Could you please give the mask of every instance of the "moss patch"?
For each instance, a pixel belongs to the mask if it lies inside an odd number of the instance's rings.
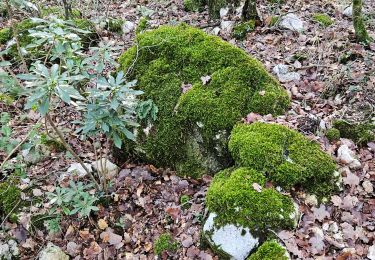
[[[288,197],[281,194],[273,188],[265,188],[266,179],[263,174],[255,170],[248,168],[239,168],[234,170],[227,169],[216,174],[208,190],[206,198],[206,204],[209,211],[221,213],[215,219],[215,224],[219,226],[227,224],[235,224],[243,227],[247,227],[255,233],[263,234],[269,229],[275,230],[292,228],[295,222],[293,215],[295,209],[292,200]]]
[[[177,250],[178,248],[178,243],[175,241],[173,239],[171,235],[167,233],[163,233],[165,234],[161,234],[154,244],[154,251],[156,255],[161,255],[163,252],[168,251],[173,252]]]
[[[5,214],[9,214],[21,199],[21,191],[13,184],[9,182],[2,182],[4,183],[0,183],[0,208]]]
[[[360,145],[364,145],[368,143],[368,142],[375,141],[375,124],[371,123],[350,123],[344,120],[336,120],[333,124],[334,127],[339,130],[340,134],[341,137],[351,139],[357,144]]]
[[[5,28],[0,30],[0,44],[6,44],[12,37],[12,32],[10,28]]]
[[[158,166],[166,166],[178,169],[180,174],[196,177],[208,172],[215,172],[226,167],[229,161],[226,145],[226,139],[235,123],[250,112],[280,114],[286,110],[290,102],[286,93],[274,78],[267,73],[262,64],[244,52],[217,37],[208,35],[196,28],[182,24],[178,26],[162,26],[156,30],[145,32],[137,36],[138,52],[135,45],[120,57],[121,70],[131,71],[130,78],[138,80],[139,86],[145,93],[144,98],[153,100],[159,109],[158,118],[147,135],[140,130],[137,139],[139,144],[136,150],[139,156]],[[208,75],[211,79],[204,84],[200,78]]]
[[[184,0],[184,7],[186,11],[193,12],[199,11],[204,5],[203,1],[199,0]]]
[[[122,31],[122,27],[124,23],[124,20],[120,19],[109,18],[106,24],[106,29],[112,32],[119,33],[123,32]]]
[[[233,130],[229,144],[229,148],[236,162],[240,166],[251,167],[261,172],[276,184],[286,189],[289,189],[296,186],[300,186],[311,193],[315,193],[321,196],[330,194],[335,188],[335,179],[333,174],[335,170],[335,164],[329,155],[323,152],[320,148],[318,144],[309,140],[301,134],[286,127],[276,124],[254,123],[249,125],[243,124],[237,125]]]
[[[333,128],[329,129],[326,133],[326,136],[327,138],[330,142],[339,140],[340,138],[340,132],[339,130],[335,128]]]
[[[285,248],[284,248],[278,243],[274,240],[270,240],[265,242],[257,249],[258,250],[246,259],[249,260],[287,260],[289,259],[288,254]]]
[[[318,23],[324,27],[327,27],[333,24],[333,19],[332,21],[331,17],[326,14],[322,13],[318,13],[314,14],[312,18],[313,18],[314,21]]]
[[[240,40],[244,39],[249,32],[254,31],[255,27],[255,22],[254,20],[250,20],[252,21],[242,22],[238,24],[233,28],[233,33],[232,31],[233,37],[234,37],[239,40]]]

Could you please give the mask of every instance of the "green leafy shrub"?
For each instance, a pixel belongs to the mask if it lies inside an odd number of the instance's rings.
[[[260,62],[248,55],[243,51],[214,36],[210,36],[198,29],[182,24],[178,26],[162,26],[156,30],[145,32],[137,35],[137,46],[132,47],[120,57],[119,61],[122,70],[129,74],[130,79],[137,79],[145,93],[143,99],[152,99],[158,108],[158,119],[151,125],[142,125],[143,130],[138,131],[136,148],[130,152],[158,166],[174,167],[181,174],[196,177],[208,172],[212,173],[224,168],[231,162],[227,149],[227,138],[232,128],[239,120],[250,112],[281,114],[288,108],[290,102],[286,93],[272,76],[268,74]],[[202,77],[208,77],[207,82],[202,82]]]
[[[332,21],[331,17],[326,14],[322,13],[317,13],[313,15],[313,20],[318,23],[324,27],[327,27],[333,24],[333,19]]]
[[[244,39],[249,32],[254,31],[255,27],[255,22],[254,20],[250,20],[252,21],[242,22],[236,25],[233,29],[233,37],[234,37],[239,40],[240,40]]]
[[[53,7],[43,8],[41,11],[41,15],[42,17],[46,17],[50,15],[53,15],[61,19],[64,19],[65,17],[64,9],[58,6],[51,6]],[[73,9],[72,12],[71,16],[73,16],[69,18],[76,19],[80,18],[82,17],[81,12],[77,9]]]
[[[351,123],[344,120],[336,120],[333,124],[334,128],[338,129],[342,138],[346,138],[351,139],[357,144],[360,145],[364,145],[367,143],[375,140],[375,124],[373,123],[368,122],[358,123]]]
[[[246,259],[249,260],[286,260],[291,259],[288,257],[288,253],[284,247],[283,247],[278,243],[274,240],[270,240],[265,242],[257,249],[258,250]]]
[[[243,124],[239,124],[233,129],[229,143],[229,148],[238,166],[250,167],[261,172],[276,184],[286,189],[298,186],[303,188],[310,192],[320,195],[327,195],[335,189],[335,183],[336,179],[334,176],[335,164],[331,157],[320,149],[319,144],[309,140],[301,134],[282,125],[261,123],[257,122],[249,125]]]
[[[338,129],[334,128],[330,128],[326,133],[326,136],[328,140],[332,142],[332,141],[336,141],[340,139],[340,131]]]
[[[168,233],[163,233],[165,234],[161,234],[154,244],[154,251],[156,255],[161,255],[163,252],[168,251],[173,252],[177,250],[178,248],[178,244],[177,242],[173,240],[172,236]]]
[[[215,224],[219,226],[227,224],[233,224],[249,228],[253,232],[262,234],[266,233],[268,229],[275,230],[291,228],[295,225],[295,219],[296,217],[294,204],[290,198],[281,194],[273,188],[265,188],[266,179],[263,174],[255,170],[248,168],[240,168],[236,169],[227,169],[222,171],[215,175],[206,195],[206,206],[210,212],[220,213],[215,219]]]

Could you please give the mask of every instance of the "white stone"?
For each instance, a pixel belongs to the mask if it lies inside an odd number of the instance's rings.
[[[312,194],[308,194],[305,199],[305,203],[308,205],[312,206],[316,206],[318,205],[318,201],[316,195]]]
[[[233,29],[235,22],[233,21],[221,21],[221,22],[220,26],[222,30],[228,33],[231,33]]]
[[[92,163],[92,167],[99,173],[103,175],[105,175],[106,179],[110,179],[115,177],[118,173],[119,169],[119,167],[107,159],[106,158],[102,158]]]
[[[367,193],[372,193],[373,191],[373,183],[372,185],[371,181],[367,180],[363,182],[362,185],[362,186]]]
[[[244,260],[249,255],[251,251],[259,245],[259,239],[253,236],[248,228],[238,227],[231,224],[225,225],[219,228],[214,226],[214,220],[217,215],[214,213],[210,213],[208,218],[205,223],[203,228],[204,234],[209,242],[214,246],[218,248],[229,256],[234,260]]]
[[[375,245],[374,243],[371,247],[370,245],[367,256],[370,260],[375,260]]]
[[[294,31],[298,32],[302,32],[304,29],[303,22],[299,17],[292,13],[290,13],[282,17],[280,23],[279,22],[280,27]]]
[[[72,163],[69,168],[68,167],[67,173],[71,174],[75,174],[79,177],[83,177],[87,175],[87,173],[86,171],[80,163]],[[85,163],[84,164],[91,174],[92,170],[91,164]]]
[[[69,260],[69,256],[63,252],[60,248],[55,245],[51,243],[48,243],[47,247],[41,251],[39,256],[39,260]]]
[[[349,6],[348,6],[345,8],[344,8],[342,12],[344,16],[351,17],[352,17],[353,11],[353,6],[351,5]]]
[[[295,81],[299,81],[300,79],[300,74],[296,72],[289,72],[289,66],[282,64],[278,64],[273,68],[273,72],[277,75],[279,80],[284,83],[286,82]]]
[[[219,28],[221,27],[216,27],[212,30],[212,34],[214,35],[218,35],[221,29]]]
[[[127,34],[133,31],[135,27],[135,24],[133,22],[129,21],[125,21],[122,27],[122,30],[124,34]]]
[[[228,13],[229,11],[229,7],[225,7],[227,8],[221,8],[220,11],[220,16],[221,18],[225,17]]]
[[[359,164],[355,160],[359,161],[355,158],[355,153],[345,144],[340,146],[337,152],[337,156],[340,162],[344,163],[345,164],[349,164],[353,163],[352,166],[355,166]]]

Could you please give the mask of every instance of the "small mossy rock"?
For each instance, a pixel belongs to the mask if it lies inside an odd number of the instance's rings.
[[[305,189],[309,192],[322,196],[327,195],[334,191],[336,187],[336,178],[334,174],[335,170],[335,164],[331,157],[320,149],[319,144],[309,140],[301,134],[296,131],[281,125],[275,124],[270,124],[257,122],[252,124],[239,124],[233,129],[229,143],[229,148],[237,165],[247,167],[253,168],[261,172],[277,185],[287,189],[294,187],[299,186]]]
[[[372,142],[375,141],[375,123],[368,122],[356,123],[351,123],[347,121],[343,120],[336,120],[333,124],[334,128],[338,129],[340,133],[340,137],[345,138],[347,138],[353,140],[356,144],[360,145],[364,145],[368,143],[368,142]]]
[[[332,21],[331,17],[326,14],[322,13],[318,13],[314,14],[312,18],[313,18],[314,21],[318,23],[324,27],[327,27],[333,24],[333,19]]]
[[[69,256],[63,252],[60,248],[52,243],[48,243],[46,248],[45,248],[40,252],[39,256],[39,260],[69,260]]]
[[[184,9],[189,12],[194,12],[198,11],[204,6],[204,2],[201,0],[184,0]]]
[[[215,226],[214,221],[217,216],[218,215],[214,213],[210,213],[203,227],[204,237],[208,243],[215,253],[219,255],[225,259],[234,259],[243,260],[249,255],[251,251],[259,245],[259,238],[252,235],[249,228],[245,228],[231,224],[227,224],[219,227]]]
[[[234,37],[239,40],[243,40],[249,32],[254,31],[255,27],[255,22],[254,20],[250,20],[250,21],[240,23],[235,26],[234,26],[232,34],[233,36]]]
[[[178,248],[178,242],[175,241],[169,233],[162,233],[155,242],[154,245],[154,251],[156,255],[161,255],[164,251],[175,252]]]
[[[296,206],[290,198],[281,194],[273,188],[265,188],[266,178],[263,174],[253,169],[243,167],[236,169],[227,169],[220,172],[215,175],[211,184],[208,189],[206,197],[206,205],[209,212],[216,213],[215,223],[218,227],[228,224],[232,224],[250,229],[252,233],[262,235],[267,234],[269,229],[273,230],[286,229],[294,227],[296,223]]]
[[[289,254],[286,249],[282,246],[275,240],[269,240],[265,242],[257,249],[256,253],[250,254],[252,255],[246,259],[248,260],[287,260],[291,259]]]
[[[133,152],[137,153],[136,157],[141,158],[160,167],[170,167],[178,170],[179,174],[198,177],[206,173],[214,173],[227,167],[231,162],[227,147],[228,136],[233,126],[242,118],[252,111],[262,114],[282,114],[288,108],[290,101],[287,94],[273,77],[267,73],[262,64],[241,50],[215,36],[210,36],[196,28],[182,24],[178,26],[162,26],[155,30],[142,33],[137,35],[137,46],[132,47],[120,57],[121,70],[128,71],[131,79],[138,79],[139,88],[145,92],[144,99],[152,99],[158,108],[157,120],[151,125],[143,124],[137,136],[137,144]],[[203,82],[201,77],[210,78]]]

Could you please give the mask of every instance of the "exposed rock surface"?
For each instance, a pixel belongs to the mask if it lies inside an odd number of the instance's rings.
[[[60,248],[55,245],[51,243],[48,243],[47,247],[43,249],[40,253],[39,258],[39,260],[69,260],[69,256],[63,252]]]
[[[282,17],[280,23],[279,22],[280,27],[294,31],[299,32],[299,33],[303,32],[304,28],[303,22],[299,17],[292,13],[290,13]]]

